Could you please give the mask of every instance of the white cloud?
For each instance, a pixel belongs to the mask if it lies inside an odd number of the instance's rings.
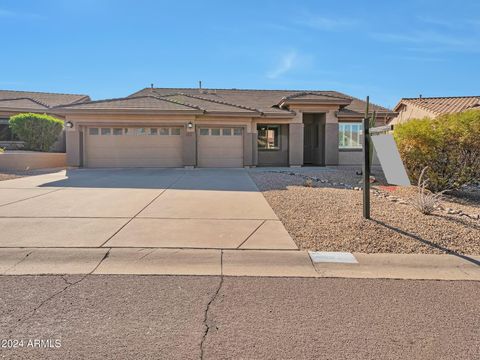
[[[478,52],[480,47],[480,42],[475,38],[468,38],[464,36],[454,36],[432,31],[416,31],[407,34],[401,33],[371,33],[370,36],[376,40],[388,43],[399,43],[403,44],[416,45],[422,47],[417,50],[435,49],[439,51],[450,51],[473,52]]]
[[[294,23],[312,28],[317,30],[330,31],[336,31],[348,29],[358,24],[358,20],[353,19],[334,17],[319,16],[306,13],[301,14]]]
[[[34,13],[22,13],[4,9],[0,9],[0,18],[32,18],[41,19],[45,18],[42,15]]]
[[[283,55],[280,59],[280,61],[276,67],[267,73],[267,77],[271,79],[275,79],[283,75],[292,69],[296,66],[297,66],[298,60],[298,56],[296,51],[289,51],[289,52]]]

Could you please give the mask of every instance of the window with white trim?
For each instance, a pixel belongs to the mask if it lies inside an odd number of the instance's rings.
[[[362,149],[362,143],[361,141],[363,129],[363,123],[339,123],[339,149]]]

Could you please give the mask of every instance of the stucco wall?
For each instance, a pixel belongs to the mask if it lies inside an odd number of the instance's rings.
[[[404,104],[403,107],[396,117],[391,121],[391,124],[397,124],[401,123],[406,122],[412,119],[429,117],[430,118],[434,118],[435,116],[434,114],[422,109],[410,104]]]
[[[0,153],[0,169],[19,170],[24,170],[48,168],[66,167],[66,153],[60,153],[35,152],[25,151],[8,151],[4,153]]]
[[[341,150],[343,151],[339,151],[339,161],[338,165],[362,165],[363,163],[363,152],[361,151],[345,151]],[[374,149],[373,164],[371,165],[379,165],[378,157],[377,156],[375,151]]]

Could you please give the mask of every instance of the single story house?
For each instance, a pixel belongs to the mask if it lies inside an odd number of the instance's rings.
[[[10,149],[18,149],[23,147],[23,142],[19,141],[15,137],[10,131],[8,123],[10,117],[15,114],[28,112],[37,113],[46,113],[52,115],[52,108],[62,105],[74,104],[85,101],[90,101],[90,97],[86,95],[52,93],[40,92],[14,91],[12,90],[0,90],[0,147]],[[65,140],[63,134],[52,149],[56,151],[65,151]],[[55,115],[61,118],[61,116]]]
[[[361,164],[361,132],[365,106],[363,101],[335,91],[254,90],[187,88],[156,88],[152,87],[141,90],[127,97],[95,101],[88,101],[54,107],[53,112],[66,119],[66,145],[68,166],[99,167],[240,167],[265,166],[342,165]],[[377,111],[377,125],[385,125],[395,114],[390,110],[373,104],[370,109]]]
[[[421,96],[417,98],[402,98],[395,107],[394,110],[398,115],[389,122],[393,125],[406,122],[412,119],[421,118],[434,118],[444,114],[461,112],[475,108],[480,108],[480,96],[469,96],[447,97],[423,97]]]

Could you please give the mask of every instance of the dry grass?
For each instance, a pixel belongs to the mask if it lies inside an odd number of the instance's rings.
[[[392,202],[384,198],[372,196],[372,220],[365,220],[362,216],[362,192],[338,188],[326,187],[318,181],[313,188],[303,187],[304,178],[286,174],[252,171],[251,176],[300,248],[305,249],[331,251],[344,251],[370,253],[443,253],[450,251],[473,255],[480,254],[480,222],[470,219],[438,212],[431,215],[423,215],[411,206]],[[343,183],[354,185],[358,183],[358,176],[355,176],[355,169],[341,169],[340,174],[333,175],[335,180],[341,182],[341,173],[348,174],[343,179]],[[400,188],[401,196],[394,191],[393,195],[401,197],[407,193],[414,197],[416,187]],[[324,178],[329,175],[320,170],[317,177]],[[471,213],[475,207],[464,205]],[[310,174],[315,176],[313,169]]]

